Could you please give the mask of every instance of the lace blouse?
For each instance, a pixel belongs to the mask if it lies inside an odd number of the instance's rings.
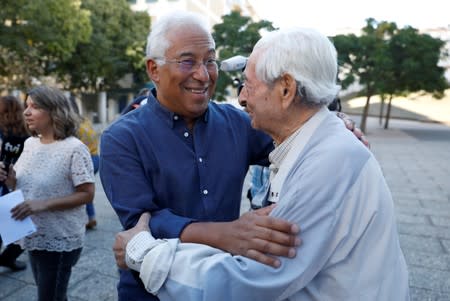
[[[84,183],[94,183],[93,167],[88,148],[77,138],[71,137],[48,144],[42,144],[38,137],[30,137],[25,143],[24,150],[15,166],[17,181],[17,188],[22,190],[25,200],[42,200],[66,196],[75,192],[75,187]],[[30,216],[37,227],[37,232],[24,238],[24,248],[28,250],[69,251],[82,247],[83,243],[87,218],[84,205],[65,210],[56,210],[41,212]]]

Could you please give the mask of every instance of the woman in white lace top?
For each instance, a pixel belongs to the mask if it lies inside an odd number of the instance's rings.
[[[23,153],[8,176],[7,185],[23,191],[25,201],[12,209],[12,217],[20,221],[30,215],[38,231],[24,239],[24,247],[28,251],[34,277],[38,290],[38,300],[66,300],[67,288],[72,268],[78,260],[82,249],[85,231],[86,217],[84,205],[92,200],[95,192],[93,166],[88,149],[81,141],[74,137],[79,121],[68,100],[61,91],[45,86],[39,86],[29,91],[24,112],[26,124],[31,136],[25,143]]]

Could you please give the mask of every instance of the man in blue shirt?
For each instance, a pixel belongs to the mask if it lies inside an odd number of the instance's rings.
[[[251,128],[249,117],[246,113],[231,106],[210,102],[218,74],[214,41],[206,24],[196,15],[184,12],[178,12],[159,19],[154,25],[148,39],[147,52],[147,71],[156,88],[152,92],[146,105],[125,115],[108,128],[101,137],[100,174],[105,193],[126,229],[134,226],[143,212],[152,212],[150,226],[156,238],[179,238],[184,242],[203,243],[234,254],[242,255],[272,266],[279,266],[279,259],[274,256],[295,256],[296,248],[300,243],[297,235],[299,226],[268,216],[271,207],[239,216],[242,185],[249,165],[254,164],[268,165],[267,156],[273,148],[272,140],[266,135]],[[159,300],[147,292],[134,278],[129,271],[122,271],[118,288],[119,300]]]

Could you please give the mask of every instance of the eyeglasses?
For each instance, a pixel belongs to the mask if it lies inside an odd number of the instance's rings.
[[[204,65],[206,68],[208,72],[217,72],[218,68],[218,64],[216,59],[212,59],[212,58],[205,61],[197,61],[193,59],[185,59],[179,60],[177,59],[171,60],[163,58],[156,58],[155,60],[162,62],[162,63],[177,64],[180,71],[187,73],[191,73],[196,71],[200,66]]]
[[[236,87],[237,91],[237,95],[239,98],[239,94],[240,95],[242,91],[245,86],[245,81],[243,81],[239,78],[233,78],[233,79],[232,83],[234,87]]]
[[[237,95],[239,96],[241,92],[245,86],[245,85],[244,83],[240,83],[237,88]]]
[[[238,87],[237,88],[237,96],[239,96],[243,90],[246,90],[246,95],[251,95],[253,94],[253,90],[245,81],[241,83],[240,83]]]

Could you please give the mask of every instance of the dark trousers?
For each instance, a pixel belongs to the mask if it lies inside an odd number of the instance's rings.
[[[30,263],[35,281],[38,289],[38,301],[63,301],[67,300],[67,290],[72,268],[77,262],[80,257],[82,248],[67,252],[56,252],[36,250],[30,251],[29,252]]]
[[[21,247],[19,245],[13,244],[9,244],[0,255],[0,263],[14,263],[17,258],[21,255],[23,251]],[[2,245],[2,241],[0,236],[0,249]]]

